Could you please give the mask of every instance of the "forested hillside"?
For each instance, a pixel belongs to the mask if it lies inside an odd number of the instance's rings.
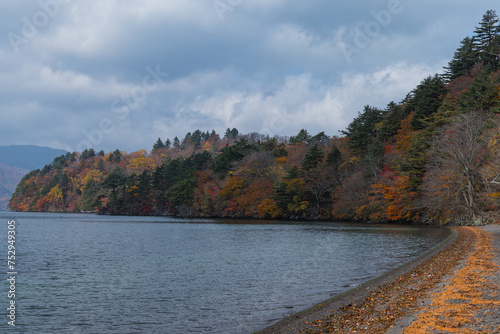
[[[500,201],[500,26],[495,11],[488,11],[470,37],[465,37],[443,73],[426,78],[400,102],[391,102],[383,109],[367,105],[339,136],[330,137],[324,133],[310,134],[306,129],[291,137],[269,137],[255,133],[240,135],[236,129],[228,129],[224,135],[197,130],[181,139],[158,139],[150,153],[145,150],[128,154],[119,150],[109,153],[87,150],[81,153],[69,153],[58,158],[41,170],[32,171],[23,178],[10,202],[10,209],[18,211],[98,212],[107,214],[172,215],[211,217],[289,218],[302,219],[350,219],[378,221],[435,223],[480,223],[486,220],[497,220]]]
[[[0,146],[0,210],[6,210],[10,199],[15,191],[16,187],[26,173],[33,169],[41,167],[50,162],[59,155],[66,152],[65,151],[44,147],[25,145],[14,145],[10,146]]]

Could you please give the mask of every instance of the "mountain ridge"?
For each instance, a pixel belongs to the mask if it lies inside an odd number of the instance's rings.
[[[12,145],[8,146],[0,146],[0,163],[14,167],[18,167],[29,171],[42,168],[43,166],[52,162],[55,157],[65,154],[67,151],[44,146],[28,145]]]

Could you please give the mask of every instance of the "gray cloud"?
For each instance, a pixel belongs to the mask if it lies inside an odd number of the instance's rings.
[[[117,148],[132,151],[150,147],[157,138],[181,137],[194,129],[223,131],[228,127],[236,127],[242,132],[262,132],[281,135],[292,135],[305,126],[312,133],[322,131],[336,136],[367,103],[382,107],[392,100],[400,100],[426,76],[440,71],[453,54],[461,39],[472,32],[486,10],[495,9],[493,1],[485,1],[480,5],[466,1],[413,1],[407,0],[326,2],[317,0],[305,2],[282,0],[201,1],[191,0],[166,2],[157,0],[133,1],[112,0],[108,1],[41,0],[27,3],[8,2],[0,4],[0,85],[1,145],[18,144],[37,144],[66,149],[80,149],[89,146],[108,151]],[[161,74],[158,82],[154,81],[151,73],[158,70]]]

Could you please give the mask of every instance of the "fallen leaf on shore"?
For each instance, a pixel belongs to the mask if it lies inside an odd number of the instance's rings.
[[[389,328],[394,325],[396,320],[404,316],[415,313],[420,308],[417,302],[427,297],[429,293],[446,275],[450,275],[462,260],[466,259],[468,254],[474,250],[474,245],[477,237],[473,230],[465,227],[458,227],[459,236],[452,244],[434,256],[393,281],[374,290],[363,302],[346,305],[323,319],[322,328],[311,328],[301,332],[304,333],[386,333]],[[455,325],[462,324],[462,320],[456,320]]]
[[[467,228],[475,234],[475,249],[469,256],[465,265],[456,272],[453,278],[442,291],[434,294],[434,300],[430,307],[424,308],[416,321],[403,332],[407,334],[430,333],[434,330],[445,331],[449,333],[474,333],[477,331],[471,328],[477,321],[474,315],[479,311],[491,307],[500,307],[500,301],[485,298],[484,293],[485,289],[493,291],[498,288],[488,277],[496,272],[499,268],[493,263],[492,240],[492,235],[477,228]]]

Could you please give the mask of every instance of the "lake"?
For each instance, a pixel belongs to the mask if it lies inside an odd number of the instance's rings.
[[[446,230],[428,227],[339,223],[308,223],[262,221],[183,219],[159,217],[127,217],[78,214],[14,213],[2,211],[1,215],[4,264],[3,274],[7,279],[7,222],[13,219],[16,223],[16,295],[16,326],[13,332],[7,317],[9,282],[3,279],[0,303],[4,315],[0,325],[0,332],[33,333],[249,333],[263,328],[283,318],[370,280],[418,256],[446,238]]]

